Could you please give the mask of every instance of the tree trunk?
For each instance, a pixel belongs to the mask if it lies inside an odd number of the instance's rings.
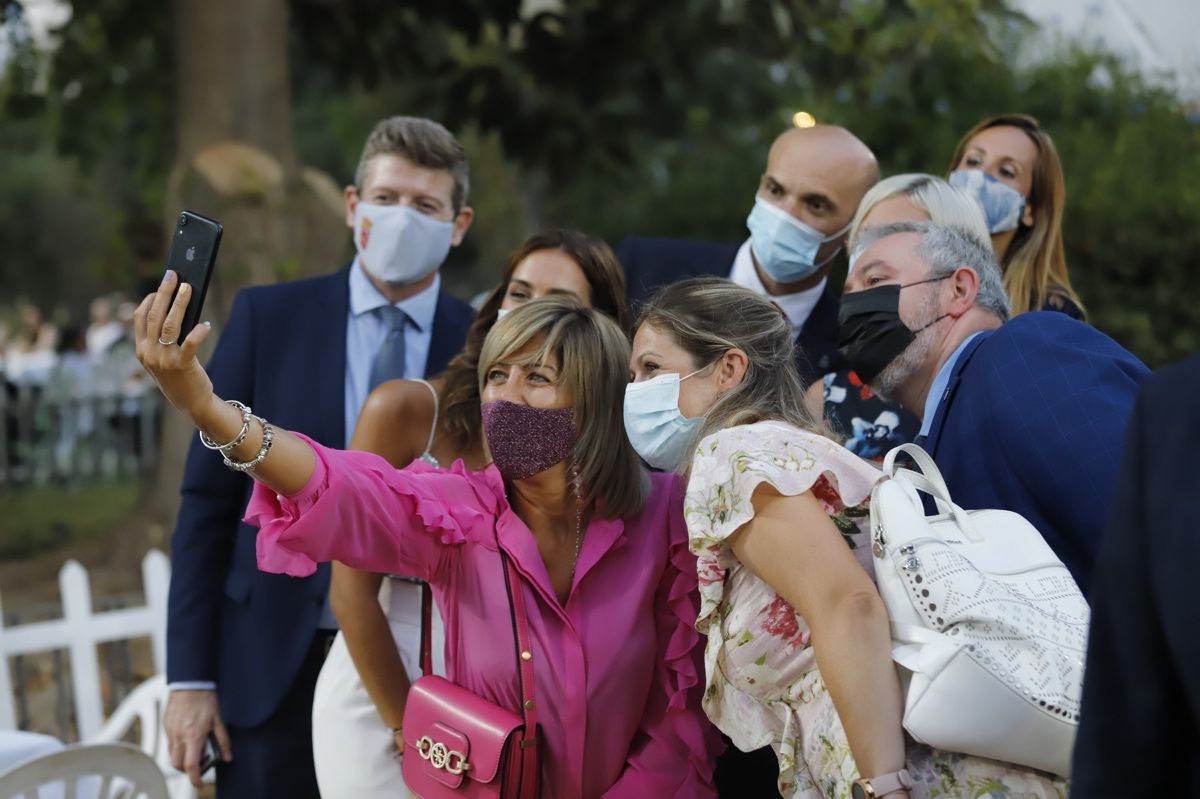
[[[273,282],[332,270],[345,250],[347,235],[341,218],[339,189],[332,180],[313,170],[298,168],[292,138],[287,55],[287,0],[177,0],[174,4],[176,154],[168,188],[164,222],[168,239],[180,209],[187,208],[220,221],[225,226],[221,248],[202,318],[211,321],[218,334],[238,290],[248,285]],[[158,467],[143,487],[143,506],[170,530],[178,507],[183,464],[192,433],[190,422],[168,407],[163,422]]]

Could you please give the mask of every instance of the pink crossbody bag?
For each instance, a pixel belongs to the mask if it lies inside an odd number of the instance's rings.
[[[539,746],[534,695],[532,652],[523,595],[516,568],[504,552],[500,552],[513,622],[522,709],[522,715],[500,706],[448,680],[432,674],[431,615],[432,598],[428,585],[423,585],[421,655],[423,675],[412,684],[406,702],[402,727],[405,749],[401,767],[408,790],[422,799],[537,799],[540,788]]]

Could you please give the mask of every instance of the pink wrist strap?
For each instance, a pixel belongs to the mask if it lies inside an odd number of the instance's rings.
[[[911,789],[914,783],[907,769],[902,769],[898,771],[867,779],[876,796],[882,797],[893,792]]]

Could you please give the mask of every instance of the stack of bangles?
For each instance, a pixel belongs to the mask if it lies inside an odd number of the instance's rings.
[[[264,419],[253,414],[251,408],[235,400],[226,400],[226,403],[240,410],[243,417],[241,430],[233,440],[225,444],[218,444],[202,431],[199,432],[201,442],[207,449],[220,452],[225,466],[234,471],[248,472],[260,465],[267,456],[271,448],[275,429]],[[252,418],[258,422],[262,430],[262,442],[260,450],[252,460],[241,462],[232,460],[228,453],[243,443],[249,431]]]

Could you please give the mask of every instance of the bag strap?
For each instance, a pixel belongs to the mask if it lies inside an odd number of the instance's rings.
[[[932,457],[922,448],[915,444],[907,443],[898,446],[889,451],[885,457],[883,468],[884,473],[892,477],[900,470],[896,465],[897,456],[901,453],[907,454],[919,468],[921,473],[933,490],[922,489],[933,496],[951,502],[950,494],[942,476]]]
[[[519,574],[512,559],[501,548],[500,552],[505,568],[505,582],[512,613],[522,708],[524,720],[524,733],[520,741],[518,754],[521,759],[521,799],[531,799],[538,795],[540,786],[540,740],[537,733],[537,716],[534,698],[534,680],[533,657],[523,591]]]
[[[536,705],[534,699],[534,680],[533,657],[527,612],[519,574],[511,558],[501,548],[500,555],[503,565],[506,591],[509,601],[515,640],[522,713],[525,729],[518,753],[522,762],[522,793],[529,797],[536,796],[540,778]],[[421,633],[421,659],[422,673],[427,676],[432,674],[432,594],[428,583],[422,582]]]

